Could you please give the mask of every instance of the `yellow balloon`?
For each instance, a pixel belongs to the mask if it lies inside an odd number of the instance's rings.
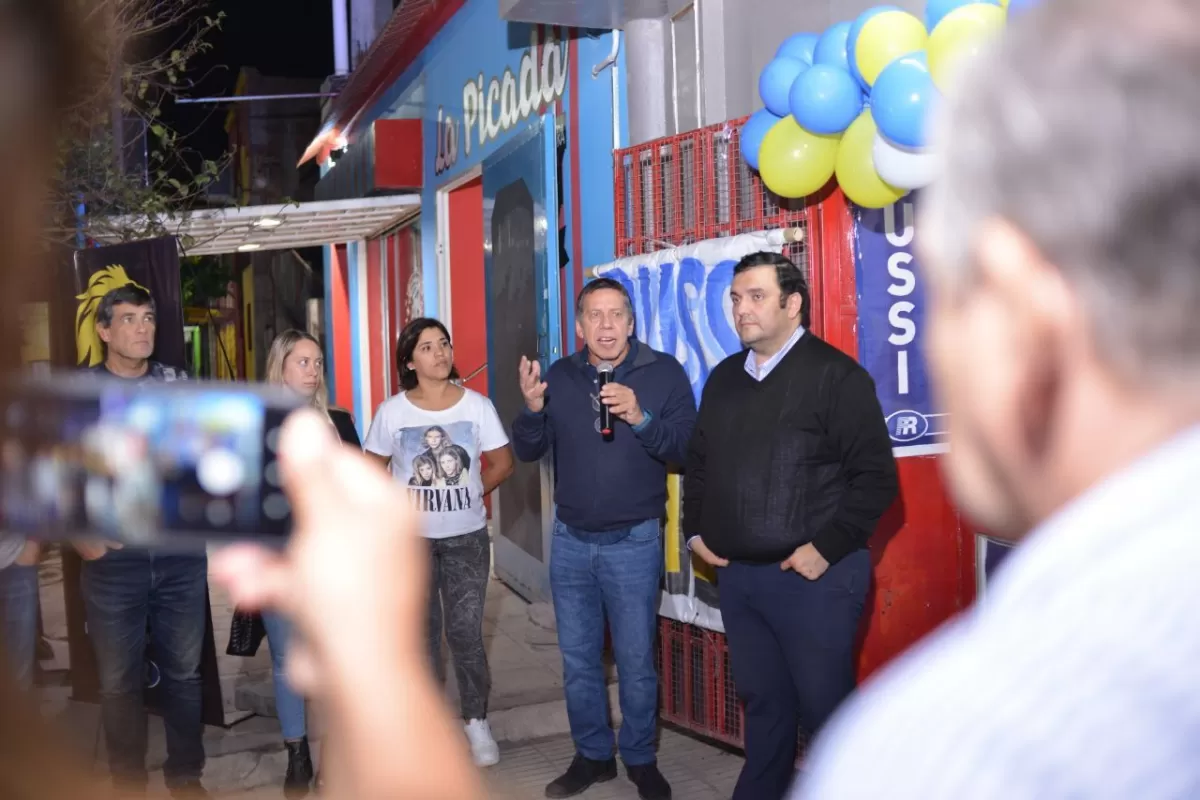
[[[945,91],[962,69],[977,58],[991,38],[1003,31],[1007,13],[1003,7],[982,3],[972,3],[958,8],[943,17],[930,35],[927,46],[927,56],[931,77],[938,88]]]
[[[923,50],[927,44],[928,36],[925,26],[916,16],[900,10],[890,10],[876,14],[865,22],[854,45],[855,66],[868,86],[872,86],[883,69],[902,56]]]
[[[789,116],[775,123],[763,139],[759,154],[759,172],[766,187],[782,198],[803,198],[820,190],[833,175],[840,136],[815,134],[801,127],[793,117]]]
[[[880,178],[874,166],[873,149],[877,128],[870,111],[866,110],[854,121],[844,133],[837,153],[835,171],[839,186],[850,201],[864,208],[883,208],[894,203],[907,194],[907,190],[891,186]]]

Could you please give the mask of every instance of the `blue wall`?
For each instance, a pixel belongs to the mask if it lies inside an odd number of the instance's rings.
[[[469,0],[357,124],[352,136],[395,108],[413,84],[424,74],[425,87],[424,130],[424,180],[421,221],[425,311],[435,314],[439,306],[436,193],[492,154],[538,117],[535,112],[522,119],[508,120],[512,124],[480,144],[478,119],[483,115],[492,78],[503,80],[506,69],[511,72],[519,100],[522,55],[530,45],[533,26],[500,20],[498,0]],[[594,37],[579,31],[568,31],[578,42],[573,60],[565,41],[558,44],[565,73],[563,83],[563,111],[570,126],[570,104],[579,103],[579,175],[572,175],[570,149],[564,161],[564,206],[570,267],[565,272],[562,291],[571,298],[578,289],[573,276],[581,261],[583,268],[611,261],[614,255],[613,150],[611,74],[607,69],[593,80],[592,67],[606,59],[612,48],[612,32],[596,32]],[[476,112],[476,122],[468,130],[463,94],[468,82],[477,82],[482,72],[484,84],[484,102]],[[453,126],[458,155],[446,169],[438,163],[439,145],[445,141],[447,118]],[[574,253],[573,188],[578,180],[581,199],[581,253]],[[627,119],[624,107],[624,48],[619,56],[621,120]],[[579,98],[570,96],[571,70],[578,70]],[[573,348],[573,308],[565,335],[568,352]],[[541,58],[534,61],[541,86]],[[443,128],[438,125],[439,108],[442,112]],[[471,139],[469,153],[465,141],[469,132]]]

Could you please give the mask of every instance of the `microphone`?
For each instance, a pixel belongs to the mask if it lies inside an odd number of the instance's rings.
[[[606,439],[611,439],[613,436],[612,416],[610,408],[601,401],[600,406],[600,425],[602,436]],[[610,362],[604,361],[599,363],[596,367],[598,374],[598,383],[600,389],[610,383],[612,379],[614,368]]]

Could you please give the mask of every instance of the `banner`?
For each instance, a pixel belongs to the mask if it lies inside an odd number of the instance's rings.
[[[897,457],[928,455],[948,450],[945,415],[936,408],[922,348],[926,309],[922,275],[914,254],[913,202],[911,197],[882,210],[858,210],[855,222],[855,253],[858,300],[859,359],[874,379]],[[593,270],[593,275],[619,280],[634,299],[637,338],[658,350],[673,354],[686,369],[698,402],[708,375],[720,360],[742,349],[734,328],[729,293],[734,265],[743,256],[762,250],[782,252],[783,240],[781,232],[761,232],[719,239],[619,260]],[[668,504],[664,537],[666,576],[660,615],[723,633],[715,574],[688,551],[680,530],[681,474],[668,477]]]
[[[707,377],[719,362],[742,349],[733,323],[730,290],[735,264],[744,256],[761,251],[783,252],[783,232],[756,232],[624,258],[592,270],[595,276],[617,280],[627,288],[634,302],[637,338],[655,349],[675,356],[686,370],[698,403]],[[667,519],[664,534],[666,577],[659,613],[668,618],[723,632],[713,570],[691,555],[680,532],[682,476],[674,473],[668,479]]]
[[[914,255],[914,205],[911,195],[900,202],[883,209],[858,211],[855,248],[858,301],[859,358],[874,380],[897,457],[937,454],[948,450],[946,417],[936,408],[923,351],[926,303],[922,273]]]
[[[76,251],[74,255],[75,295],[75,337],[77,348],[77,365],[84,367],[99,365],[104,359],[104,347],[95,329],[98,304],[108,292],[131,283],[147,290],[154,299],[157,313],[156,347],[152,358],[168,366],[183,370],[186,366],[183,315],[178,247],[175,237],[165,237],[155,239]]]

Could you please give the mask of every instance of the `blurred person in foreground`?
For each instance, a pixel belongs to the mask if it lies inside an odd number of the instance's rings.
[[[403,490],[365,457],[339,445],[327,420],[309,411],[289,423],[281,444],[284,480],[294,506],[296,530],[286,556],[246,546],[225,552],[216,564],[237,601],[287,613],[305,643],[293,642],[291,670],[301,688],[326,703],[331,739],[345,743],[332,767],[326,795],[333,798],[437,798],[475,800],[484,795],[460,734],[452,722],[428,668],[424,640],[427,564]],[[8,342],[19,336],[17,304],[32,283],[51,271],[32,267],[41,263],[40,237],[46,224],[46,187],[54,166],[55,145],[65,109],[94,87],[87,78],[106,73],[88,62],[87,55],[107,56],[84,27],[91,7],[80,0],[8,0],[0,4],[0,153],[7,154],[0,197],[0,297],[7,313],[0,314],[0,331]],[[114,794],[64,748],[65,738],[38,719],[36,702],[20,693],[7,674],[0,681],[0,797],[10,800],[114,798]],[[15,347],[0,353],[0,373],[19,369]]]
[[[290,800],[307,796],[317,780],[309,746],[305,698],[290,685],[286,672],[286,657],[292,628],[287,617],[281,614],[268,612],[262,616],[270,649],[276,709],[288,757],[288,762],[283,785],[284,795]],[[267,383],[285,387],[308,402],[317,413],[328,418],[342,442],[351,447],[361,448],[353,418],[347,410],[329,406],[325,379],[323,354],[319,342],[309,334],[294,329],[281,332],[273,341],[266,360]]]
[[[939,144],[945,174],[925,195],[919,227],[932,292],[930,357],[951,427],[953,448],[944,462],[949,482],[963,510],[987,531],[1020,541],[979,606],[906,655],[847,706],[815,747],[798,798],[845,798],[1200,798],[1200,625],[1200,312],[1200,41],[1200,4],[1194,0],[1050,0],[1013,21],[1009,31],[954,92]]]

